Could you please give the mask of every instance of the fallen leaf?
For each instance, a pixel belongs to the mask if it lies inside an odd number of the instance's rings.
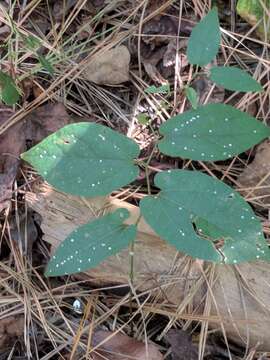
[[[1,350],[5,347],[13,346],[16,341],[18,337],[23,336],[24,330],[24,317],[22,316],[9,316],[11,317],[7,317],[0,320],[0,348]]]
[[[82,74],[84,78],[97,84],[104,85],[115,85],[120,84],[129,80],[129,73],[130,55],[129,51],[126,46],[121,45],[112,49],[108,50],[104,52],[95,54],[91,59],[89,63]]]
[[[155,345],[150,343],[147,347],[144,343],[134,339],[128,336],[123,334],[110,332],[110,331],[99,330],[94,332],[92,342],[92,346],[97,348],[96,353],[91,353],[93,360],[104,360],[104,358],[111,360],[128,360],[132,359],[143,360],[163,360],[163,356]],[[100,342],[102,344],[99,346]]]
[[[71,8],[76,4],[76,0],[68,0],[63,2],[61,1],[55,1],[53,5],[53,11],[54,19],[58,22],[60,22],[66,15]]]
[[[248,188],[248,190],[241,190],[242,195],[245,196],[254,198],[255,197],[259,197],[255,202],[260,202],[265,205],[266,204],[270,205],[270,141],[266,140],[257,147],[254,160],[248,165],[237,179],[242,189],[243,188]]]
[[[178,329],[170,329],[165,338],[169,343],[171,346],[171,356],[172,360],[197,360],[198,358],[198,350],[196,346],[192,343],[192,336],[185,331]]]
[[[24,131],[26,140],[29,141],[29,140],[34,144],[38,143],[46,137],[52,133],[53,133],[71,122],[70,118],[66,111],[65,106],[61,103],[49,103],[38,108],[32,112],[26,117],[24,122],[25,126]]]
[[[10,197],[12,196],[12,186],[17,173],[18,167],[20,162],[19,159],[19,154],[23,151],[25,146],[23,136],[17,134],[22,134],[23,123],[17,123],[0,136],[0,212],[8,206]],[[13,111],[6,107],[2,107],[0,113],[1,113],[0,124],[4,123],[13,115]]]
[[[20,162],[19,155],[25,151],[28,143],[33,145],[39,142],[50,134],[56,131],[70,122],[69,117],[63,104],[47,104],[38,108],[24,118],[24,120],[17,123],[0,136],[0,212],[7,207],[12,196],[12,186],[17,173]],[[0,120],[0,124],[4,123],[15,113],[6,107],[1,107],[0,112],[1,116]]]
[[[145,43],[150,44],[153,49],[156,46],[160,46],[160,45],[169,43],[172,39],[178,35],[178,26],[179,28],[178,20],[175,16],[165,15],[158,15],[151,19],[143,26],[142,33],[142,39]],[[187,19],[182,18],[180,26],[180,34],[190,34],[193,26],[192,26],[191,22]]]
[[[203,76],[199,76],[191,84],[193,88],[194,88],[198,95],[199,100],[199,104],[204,104],[206,99],[208,99],[206,103],[223,103],[224,99],[225,92],[223,88],[216,85],[210,96],[208,97],[210,91],[213,85],[213,84],[207,77]]]

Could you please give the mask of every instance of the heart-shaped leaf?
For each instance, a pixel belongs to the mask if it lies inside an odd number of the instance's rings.
[[[270,252],[262,232],[261,224],[256,218],[251,208],[240,195],[231,188],[220,181],[199,172],[182,170],[174,170],[160,173],[155,176],[155,185],[162,190],[157,196],[149,196],[141,200],[140,206],[143,217],[159,236],[175,247],[176,249],[193,257],[215,262],[236,263],[259,259],[270,260]]]
[[[220,104],[208,104],[195,110],[191,110],[170,119],[160,127],[160,133],[164,136],[159,143],[159,148],[162,153],[172,156],[178,156],[194,160],[213,161],[226,159],[243,152],[261,141],[270,135],[270,128],[247,114],[228,105]]]
[[[118,209],[113,213],[100,218],[80,227],[71,233],[57,249],[49,263],[46,272],[45,276],[58,276],[76,273],[95,267],[108,257],[117,253],[128,246],[129,243],[135,239],[136,233],[136,226],[134,225],[127,226],[122,223],[129,217],[129,213],[127,209],[121,208],[123,209]]]
[[[17,103],[20,97],[20,95],[18,91],[15,83],[12,78],[8,75],[0,71],[0,97],[6,105],[13,105]]]
[[[109,194],[114,190],[131,182],[138,176],[138,168],[134,163],[134,159],[139,155],[139,147],[134,141],[114,131],[109,128],[98,124],[82,122],[80,123],[68,125],[53,134],[49,136],[40,143],[21,155],[22,158],[30,163],[43,177],[48,182],[58,189],[62,191],[76,195],[85,196],[100,196]]]
[[[190,37],[188,43],[187,52],[187,56],[190,63],[201,66],[207,65],[209,63],[214,59],[218,51],[221,37],[217,9],[213,8],[193,29]]]
[[[236,91],[246,92],[253,91],[262,91],[263,89],[261,85],[247,73],[239,68],[233,67],[212,67],[210,71],[210,79],[217,84],[229,90]]]

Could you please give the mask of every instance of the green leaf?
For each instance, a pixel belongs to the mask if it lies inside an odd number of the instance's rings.
[[[176,157],[178,156],[195,160],[212,161],[223,160],[229,158],[245,151],[269,136],[270,136],[270,128],[254,118],[243,112],[231,106],[222,104],[210,104],[200,107],[196,110],[191,110],[170,119],[160,126],[159,132],[164,136],[159,143],[159,148],[162,153]]]
[[[191,87],[187,86],[184,91],[185,91],[185,94],[187,98],[191,104],[191,106],[195,109],[197,109],[198,105],[198,97],[196,91]]]
[[[221,37],[220,32],[217,8],[213,8],[193,29],[190,37],[188,42],[187,55],[189,62],[196,65],[203,66],[208,64],[214,59],[218,52]]]
[[[129,211],[123,208],[117,210],[113,213],[100,218],[80,227],[71,233],[57,249],[49,263],[45,275],[48,276],[60,276],[80,272],[95,267],[108,257],[117,253],[128,246],[129,243],[135,239],[136,233],[136,225],[127,226],[122,223],[129,217]]]
[[[152,94],[169,94],[170,92],[170,85],[168,84],[164,84],[166,85],[162,85],[158,87],[154,86],[154,85],[149,87],[145,89],[145,93]]]
[[[265,260],[270,260],[270,252],[262,232],[261,224],[256,218],[251,208],[239,194],[222,182],[209,176],[196,171],[175,170],[159,173],[155,177],[155,185],[162,190],[157,196],[149,196],[140,201],[141,213],[147,222],[159,236],[172,245],[178,250],[195,258],[222,263],[237,263],[260,259]]]
[[[27,48],[33,51],[40,47],[41,45],[41,43],[39,39],[31,35],[27,36],[22,35],[24,41]]]
[[[17,103],[20,97],[20,93],[17,89],[16,85],[11,76],[8,75],[1,71],[0,72],[0,86],[1,90],[0,97],[3,102],[8,105],[13,105]]]
[[[262,91],[263,89],[261,85],[247,73],[239,68],[231,67],[212,67],[210,71],[210,79],[217,84],[229,90],[246,92],[253,91]]]
[[[38,55],[38,59],[42,66],[47,70],[50,75],[53,75],[54,73],[54,69],[50,62],[42,55]]]
[[[137,115],[137,119],[138,123],[142,125],[146,125],[150,122],[150,118],[147,114],[141,113]]]
[[[49,136],[40,143],[21,155],[22,159],[29,162],[43,177],[47,181],[59,190],[76,195],[83,196],[99,196],[106,195],[136,179],[139,169],[134,163],[134,159],[139,155],[139,147],[134,141],[114,131],[107,127],[93,123],[82,122],[68,125],[53,134]]]

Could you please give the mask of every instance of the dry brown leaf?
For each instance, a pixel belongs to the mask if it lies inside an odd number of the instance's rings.
[[[104,358],[111,360],[128,360],[132,359],[141,360],[162,360],[163,356],[155,345],[150,343],[147,347],[144,343],[134,339],[128,336],[123,334],[110,332],[110,331],[99,330],[94,332],[92,345],[99,348],[92,355],[93,360],[104,360]],[[100,342],[102,344],[99,346]]]
[[[89,63],[82,74],[84,78],[97,84],[104,85],[115,85],[120,84],[129,80],[129,73],[130,55],[129,51],[126,46],[121,45],[112,49],[97,54],[92,57]]]
[[[18,123],[9,129],[2,135],[0,137],[0,212],[8,206],[12,193],[12,188],[13,182],[16,176],[19,164],[19,154],[24,150],[25,144],[24,138],[22,133],[23,123]],[[13,115],[13,111],[6,107],[2,107],[0,112],[1,116],[0,120],[0,124],[2,124],[6,121]]]
[[[17,338],[23,335],[24,331],[24,317],[22,316],[19,317],[11,316],[10,317],[4,318],[0,320],[0,349],[2,350],[6,347],[13,346],[16,339]]]
[[[20,161],[19,157],[22,152],[26,150],[26,142],[36,144],[49,135],[70,122],[69,117],[63,104],[47,104],[35,110],[31,113],[22,121],[9,128],[5,133],[0,136],[0,212],[7,207],[12,195],[12,188],[14,180],[15,179]],[[1,113],[0,124],[2,124],[8,120],[14,113],[8,108],[2,106]]]
[[[203,76],[198,76],[192,83],[192,87],[194,88],[198,95],[199,100],[199,104],[204,104],[207,98],[207,103],[222,103],[224,100],[225,93],[224,88],[217,86],[219,85],[215,85],[215,87],[210,96],[209,97],[209,93],[213,85],[213,84],[207,77]]]
[[[246,190],[241,191],[244,196],[251,197],[259,197],[257,201],[265,205],[270,205],[270,141],[268,140],[260,144],[257,148],[254,160],[244,170],[238,178],[238,182],[242,188],[249,188]]]
[[[192,336],[190,335],[185,331],[178,329],[171,329],[166,336],[166,340],[168,341],[171,346],[171,354],[172,360],[197,360],[198,358],[198,350],[196,346],[192,343]]]

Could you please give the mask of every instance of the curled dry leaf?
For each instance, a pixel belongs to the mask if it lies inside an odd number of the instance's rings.
[[[24,118],[24,120],[17,123],[0,136],[0,212],[7,207],[12,195],[12,186],[17,173],[20,162],[19,155],[26,150],[26,142],[33,144],[33,145],[70,122],[69,116],[66,112],[65,107],[61,104],[47,104],[35,110]],[[1,117],[0,124],[4,124],[14,113],[9,108],[3,107],[0,111]]]
[[[126,46],[122,45],[106,51],[102,50],[96,54],[91,58],[82,75],[85,79],[101,85],[115,85],[120,84],[129,80],[129,73],[130,55],[129,51]]]
[[[96,353],[91,354],[93,359],[94,360],[101,360],[105,358],[109,360],[126,360],[130,359],[145,360],[163,360],[164,358],[155,345],[150,343],[147,347],[144,343],[134,339],[126,335],[118,333],[115,334],[112,332],[101,330],[94,332],[92,342],[92,346],[97,347]]]
[[[258,197],[255,199],[256,203],[260,203],[263,205],[270,205],[270,141],[267,140],[260,144],[257,148],[254,160],[244,170],[238,178],[238,181],[242,189],[241,193],[248,198]]]

